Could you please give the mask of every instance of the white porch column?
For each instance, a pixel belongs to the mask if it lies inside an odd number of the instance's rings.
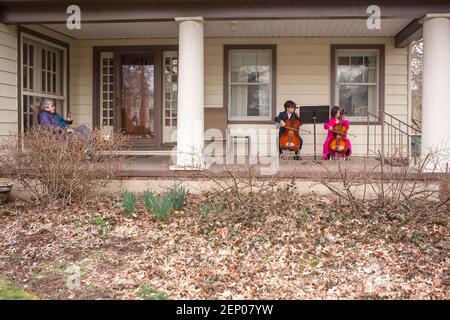
[[[171,169],[195,169],[204,168],[203,147],[204,149],[204,29],[202,17],[183,17],[174,19],[179,22],[179,41],[178,98],[177,144],[177,156],[176,165]]]
[[[423,85],[422,108],[422,144],[421,149],[422,157],[424,157],[430,152],[439,152],[435,158],[439,167],[435,168],[441,172],[445,171],[447,163],[450,167],[450,13],[445,14],[427,14],[423,20],[423,39],[424,43],[423,64]],[[431,163],[427,168],[427,171],[433,169]],[[446,151],[439,151],[445,147]]]

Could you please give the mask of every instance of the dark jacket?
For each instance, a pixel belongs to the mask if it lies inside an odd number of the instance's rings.
[[[288,118],[289,120],[287,111],[283,111],[285,112],[280,112],[278,116],[274,119],[275,122],[280,123],[281,120],[286,121]],[[280,126],[279,133],[280,136],[284,134],[285,130],[285,128]],[[291,115],[291,118],[294,117],[294,119],[298,119],[300,122],[300,119],[295,112]]]
[[[43,109],[39,112],[38,117],[38,122],[41,127],[49,129],[52,129],[56,131],[63,131],[63,128],[57,118],[50,111]]]

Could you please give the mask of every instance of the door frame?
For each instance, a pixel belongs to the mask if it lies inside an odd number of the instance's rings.
[[[93,46],[93,81],[92,85],[93,89],[92,97],[93,109],[93,126],[100,129],[100,58],[101,52],[113,52],[114,58],[114,112],[114,131],[119,132],[121,127],[119,107],[119,94],[120,68],[118,68],[120,61],[120,56],[126,54],[141,54],[147,52],[153,52],[155,55],[155,115],[155,134],[156,136],[154,145],[147,145],[150,150],[158,149],[162,149],[165,144],[163,144],[163,94],[162,90],[163,86],[163,51],[178,51],[178,45],[144,45],[140,46]]]
[[[161,72],[161,59],[160,55],[161,51],[157,50],[118,50],[116,55],[114,53],[114,75],[115,79],[114,84],[114,102],[114,128],[116,132],[120,132],[122,128],[122,114],[121,109],[122,105],[121,84],[122,77],[121,60],[123,56],[142,56],[146,54],[153,55],[154,57],[154,65],[155,69],[154,74],[154,107],[155,117],[154,122],[155,136],[154,141],[150,142],[150,139],[140,138],[131,138],[129,139],[133,147],[143,143],[144,147],[157,148],[161,147],[162,139],[162,121],[158,121],[162,116],[161,108],[162,104],[162,96],[161,92],[162,88],[160,79],[162,79]]]

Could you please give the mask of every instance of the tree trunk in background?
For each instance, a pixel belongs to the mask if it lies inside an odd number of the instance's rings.
[[[422,39],[412,43],[410,48],[411,52],[411,64],[410,68],[411,72],[411,90],[412,118],[412,122],[414,126],[421,130],[422,124],[422,94],[423,72],[423,41]]]

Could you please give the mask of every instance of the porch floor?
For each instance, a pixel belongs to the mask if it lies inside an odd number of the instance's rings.
[[[304,157],[299,160],[280,160],[278,168],[271,174],[265,173],[259,169],[269,169],[269,165],[251,165],[258,170],[254,170],[254,176],[271,178],[270,177],[288,178],[292,177],[309,180],[316,180],[325,175],[333,176],[338,175],[339,167],[342,171],[347,170],[347,174],[364,176],[364,172],[376,176],[382,176],[381,162],[375,158],[353,157],[347,161],[341,159],[328,161],[314,160],[314,157]],[[123,163],[118,177],[122,179],[133,178],[180,178],[201,179],[209,176],[222,177],[230,177],[230,172],[237,176],[243,176],[248,175],[250,166],[247,158],[245,164],[235,164],[229,165],[217,164],[211,165],[208,169],[200,171],[186,170],[170,170],[172,163],[170,156],[158,155],[150,156],[136,156],[128,158]],[[400,166],[384,166],[384,174],[390,177],[401,176],[404,169]],[[417,170],[410,168],[408,170],[408,177],[412,179],[419,174]]]

